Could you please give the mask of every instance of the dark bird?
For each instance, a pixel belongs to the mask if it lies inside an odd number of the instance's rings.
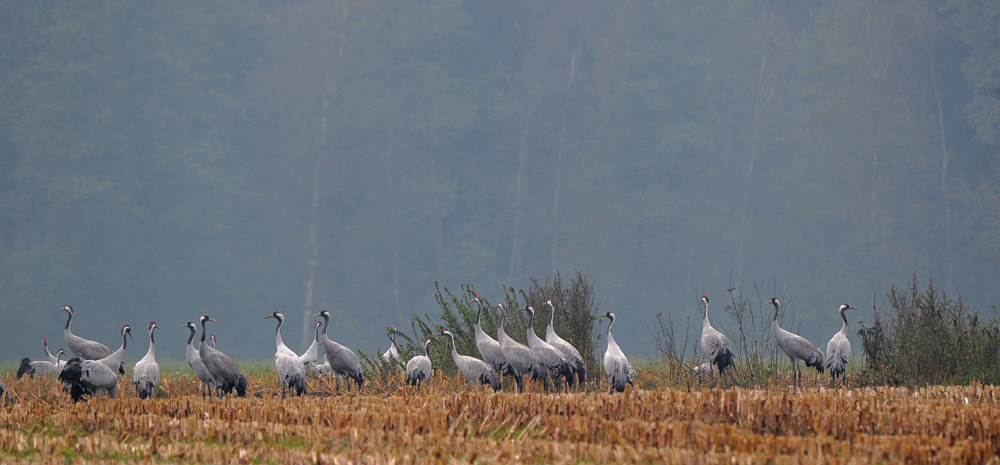
[[[360,390],[364,381],[361,364],[356,354],[346,347],[328,338],[328,330],[330,319],[330,313],[324,310],[312,316],[324,318],[325,323],[322,332],[322,342],[324,349],[326,359],[331,371],[335,376],[335,390],[339,396],[339,377],[349,378],[354,380]],[[349,383],[347,388],[350,389]]]
[[[415,356],[408,361],[406,365],[406,382],[411,385],[420,386],[422,382],[429,378],[432,372],[432,366],[429,354],[429,346],[431,342],[431,338],[425,338],[424,343],[425,354]]]
[[[237,365],[225,354],[210,346],[205,342],[207,329],[205,324],[209,321],[218,321],[203,314],[200,320],[202,327],[202,337],[199,351],[200,357],[206,368],[215,380],[221,396],[230,394],[235,389],[239,397],[245,397],[247,384],[246,377],[239,369]]]
[[[717,367],[720,374],[724,373],[727,367],[734,363],[734,357],[730,347],[730,342],[727,337],[712,327],[709,318],[709,300],[707,296],[702,296],[701,301],[704,306],[703,331],[701,337],[701,346],[703,351],[709,359],[709,364]],[[709,374],[714,370],[708,369]]]
[[[110,398],[117,398],[117,386],[118,378],[115,372],[104,364],[93,360],[84,360],[77,355],[68,361],[57,379],[70,386],[70,394],[74,402],[82,400],[85,395],[97,396],[106,392]]]
[[[801,386],[801,369],[798,365],[798,360],[804,360],[807,366],[815,368],[820,373],[824,372],[823,361],[823,354],[812,344],[804,338],[796,334],[787,331],[780,327],[777,321],[780,305],[778,299],[772,298],[767,302],[775,307],[774,317],[772,320],[772,334],[778,346],[791,360],[793,371],[793,384],[796,386]]]

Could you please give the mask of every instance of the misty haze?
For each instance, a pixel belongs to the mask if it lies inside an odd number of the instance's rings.
[[[531,279],[581,274],[593,282],[600,312],[615,311],[617,341],[629,356],[653,355],[656,314],[668,315],[681,335],[690,323],[689,355],[700,331],[701,295],[712,298],[714,327],[732,332],[732,316],[724,310],[731,289],[759,308],[773,296],[786,303],[782,326],[822,345],[841,327],[839,304],[849,303],[855,354],[859,320],[870,324],[888,289],[917,277],[988,317],[996,314],[1000,249],[1000,53],[995,48],[999,34],[983,3],[958,0],[923,2],[451,1],[0,2],[0,339],[0,360],[42,355],[40,339],[47,335],[53,350],[63,346],[64,304],[74,306],[73,332],[118,348],[122,324],[137,332],[125,359],[134,364],[146,351],[145,325],[156,320],[159,357],[182,361],[188,332],[179,326],[211,313],[220,348],[243,363],[274,356],[274,323],[261,317],[279,309],[287,318],[283,339],[296,352],[308,345],[316,311],[331,311],[330,338],[368,354],[387,349],[386,326],[411,334],[411,316],[440,314],[434,283],[457,293],[467,284],[492,302],[504,297],[504,287],[527,288]]]

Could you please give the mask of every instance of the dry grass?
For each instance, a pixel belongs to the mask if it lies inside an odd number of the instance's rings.
[[[840,389],[809,387],[798,393],[785,389],[628,390],[625,394],[585,393],[543,395],[536,391],[523,395],[472,390],[464,380],[437,376],[422,394],[404,388],[393,378],[366,386],[362,393],[332,397],[328,381],[311,380],[312,396],[283,400],[273,395],[277,386],[273,372],[258,370],[251,373],[248,399],[201,400],[194,377],[169,375],[162,380],[160,398],[140,402],[123,378],[118,399],[97,398],[74,406],[53,379],[4,380],[14,393],[12,402],[0,411],[0,462],[65,463],[135,462],[286,463],[538,462],[779,463],[1000,463],[1000,389],[994,386]]]

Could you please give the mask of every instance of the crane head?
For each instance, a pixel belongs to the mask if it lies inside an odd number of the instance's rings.
[[[530,305],[526,305],[524,309],[527,312],[532,316],[534,315],[534,309]]]
[[[204,324],[206,321],[217,322],[217,320],[208,316],[209,315],[205,314],[201,316],[200,321]]]
[[[708,303],[709,301],[709,297],[708,299],[707,295],[703,295],[701,299],[703,301],[701,302]]]
[[[160,329],[160,328],[156,323],[155,321],[151,321],[148,326],[148,330],[151,334],[154,329]]]
[[[276,319],[282,322],[284,318],[282,313],[279,311],[274,311],[274,312],[263,317],[263,319],[267,319],[272,318]]]
[[[132,337],[130,325],[125,324],[122,328],[121,332],[123,336],[128,335],[130,339],[134,340],[134,338]]]
[[[180,328],[189,328],[194,329],[195,327],[195,323],[191,321],[188,322],[180,326]]]
[[[60,357],[65,355],[66,353],[64,349],[60,348],[57,352],[56,357],[57,355],[57,359]]]
[[[69,313],[71,316],[73,313],[73,309],[69,304],[65,305],[59,310],[61,311],[65,311]]]
[[[327,310],[323,310],[313,315],[313,317],[321,317],[328,321],[330,318],[330,314]]]

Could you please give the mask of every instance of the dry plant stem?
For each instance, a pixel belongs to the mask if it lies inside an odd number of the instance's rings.
[[[964,387],[831,389],[807,387],[797,392],[788,387],[776,389],[642,390],[628,389],[624,394],[519,394],[467,388],[465,380],[434,375],[421,392],[399,390],[389,396],[366,389],[338,397],[314,395],[282,400],[272,394],[278,387],[272,373],[254,372],[253,392],[263,394],[258,397],[201,400],[197,383],[185,376],[169,376],[162,381],[180,396],[148,400],[96,398],[74,406],[51,378],[6,383],[21,390],[17,406],[0,409],[0,462],[47,462],[329,463],[504,462],[586,463],[595,462],[717,463],[996,463],[1000,444],[1000,387],[975,384]]]

